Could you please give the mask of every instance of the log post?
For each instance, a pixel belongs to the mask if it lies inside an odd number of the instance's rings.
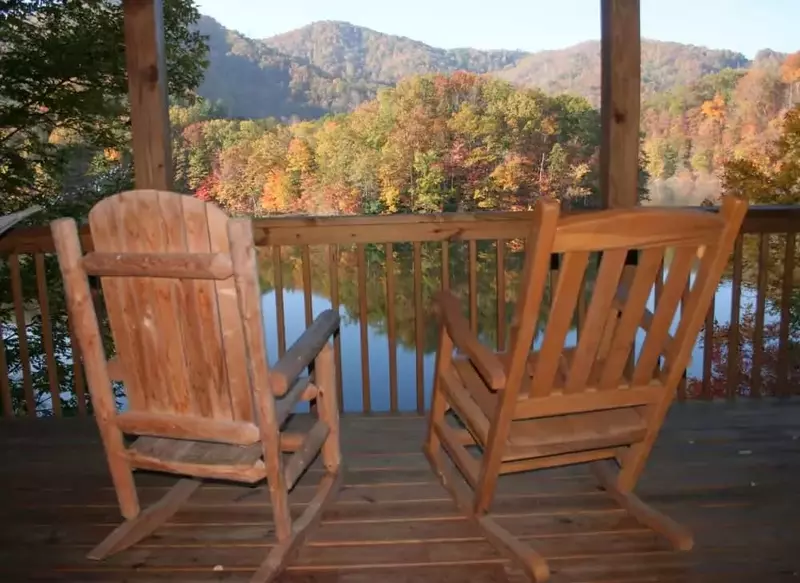
[[[638,204],[638,179],[641,73],[640,0],[601,0],[602,35],[601,46],[601,102],[602,138],[600,156],[602,208],[618,208],[631,207]]]
[[[130,103],[135,183],[137,189],[151,189],[170,190],[172,185],[172,167],[163,20],[163,0],[123,0],[125,51]]]

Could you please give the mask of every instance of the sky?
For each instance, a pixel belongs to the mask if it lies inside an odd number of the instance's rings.
[[[399,2],[368,0],[197,0],[201,12],[214,18],[226,27],[253,38],[263,38],[295,29],[318,20],[341,20],[386,33],[409,37],[440,48],[472,47],[480,49],[517,49],[531,51],[563,48],[582,41],[600,38],[600,0],[403,0]],[[641,29],[645,38],[735,50],[751,58],[761,49],[768,48],[782,52],[793,52],[800,49],[800,0],[641,0]]]

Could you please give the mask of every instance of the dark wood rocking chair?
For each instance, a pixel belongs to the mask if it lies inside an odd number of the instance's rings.
[[[677,550],[690,550],[694,544],[691,533],[632,494],[674,397],[747,210],[747,202],[727,196],[719,213],[698,210],[642,208],[604,211],[559,218],[559,204],[549,201],[538,203],[530,233],[518,304],[512,323],[509,350],[500,355],[479,344],[453,295],[444,291],[436,300],[441,327],[428,434],[424,450],[435,471],[462,511],[478,524],[489,540],[532,580],[545,581],[550,573],[546,559],[499,525],[489,514],[499,475],[588,462],[604,490],[640,523],[664,535]],[[592,254],[600,254],[599,267],[575,348],[564,348]],[[554,253],[562,259],[540,348],[531,352]],[[648,299],[670,248],[674,251],[664,286],[652,312],[647,309]],[[700,262],[673,335],[670,329],[696,262]],[[638,356],[633,352],[637,330],[645,329],[645,338]],[[625,264],[630,252],[639,254],[635,269]],[[448,410],[460,421],[460,426],[449,419]]]
[[[329,339],[339,330],[339,314],[329,310],[321,314],[272,369],[268,368],[251,221],[229,219],[218,207],[189,196],[157,191],[131,191],[102,200],[90,211],[89,220],[94,250],[84,256],[75,220],[62,218],[51,225],[65,286],[69,312],[83,357],[92,403],[124,522],[87,555],[97,561],[138,543],[174,515],[206,478],[253,483],[267,479],[277,541],[251,581],[264,582],[274,578],[318,521],[324,506],[335,496],[341,480],[338,409],[335,386],[335,363]],[[133,472],[138,469],[186,475],[161,500],[144,510],[140,510]],[[309,506],[292,522],[288,501],[289,492],[320,450],[326,471]],[[117,357],[107,362],[88,277],[99,276]],[[297,403],[316,398],[318,420],[305,435],[280,430]],[[112,387],[114,379],[123,383],[129,410],[118,414]],[[126,447],[124,433],[137,437]],[[283,452],[294,452],[284,464]],[[302,375],[312,365],[313,373]]]

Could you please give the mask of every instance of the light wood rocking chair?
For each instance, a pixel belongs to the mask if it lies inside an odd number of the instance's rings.
[[[559,205],[551,200],[537,204],[523,271],[519,300],[512,323],[509,350],[500,355],[479,344],[453,295],[442,291],[436,302],[441,326],[428,435],[424,449],[432,467],[464,513],[479,525],[492,543],[532,580],[545,581],[551,572],[545,559],[494,521],[489,513],[499,475],[588,462],[604,490],[640,523],[664,535],[677,550],[690,550],[694,544],[691,533],[632,494],[659,432],[732,249],[748,206],[744,201],[727,196],[719,212],[643,208],[595,212],[559,218]],[[574,319],[576,305],[593,253],[600,253],[599,268],[575,348],[565,348],[565,340]],[[531,353],[551,265],[551,254],[559,254],[561,263],[540,348]],[[669,248],[675,250],[663,288],[652,313],[646,305]],[[700,263],[673,335],[670,329],[697,259]],[[638,329],[647,331],[638,356],[632,353]],[[633,250],[639,254],[636,268],[626,267],[626,259]],[[449,420],[448,410],[453,413],[464,429]],[[482,453],[480,459],[471,453],[475,448]]]
[[[277,542],[251,580],[264,583],[276,576],[319,519],[324,506],[336,495],[340,482],[339,416],[335,388],[335,363],[329,338],[339,330],[339,314],[329,310],[321,314],[270,371],[267,362],[254,243],[250,220],[229,219],[218,207],[189,196],[166,192],[132,190],[102,200],[90,211],[89,220],[94,250],[83,256],[75,220],[62,218],[51,225],[66,292],[68,307],[84,362],[92,403],[124,522],[87,555],[97,561],[136,544],[169,519],[201,484],[202,478],[232,480],[252,484],[266,478],[272,507]],[[300,517],[292,522],[287,494],[320,451],[326,468],[315,496]],[[186,475],[159,501],[141,512],[133,472],[138,469]],[[117,356],[107,362],[87,276],[99,276]],[[316,398],[318,420],[305,435],[280,430],[298,402]],[[128,404],[127,412],[117,413],[112,386],[113,380],[123,381]],[[123,434],[138,436],[128,447]],[[285,464],[282,452],[294,452]],[[300,376],[312,364],[312,374]]]

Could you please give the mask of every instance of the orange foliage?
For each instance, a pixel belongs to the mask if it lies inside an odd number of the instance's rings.
[[[707,118],[717,121],[721,121],[725,116],[725,100],[718,92],[713,99],[704,102],[701,107],[701,110]]]
[[[786,58],[781,67],[781,74],[782,80],[786,83],[793,83],[800,82],[800,50],[798,52],[791,54]]]

